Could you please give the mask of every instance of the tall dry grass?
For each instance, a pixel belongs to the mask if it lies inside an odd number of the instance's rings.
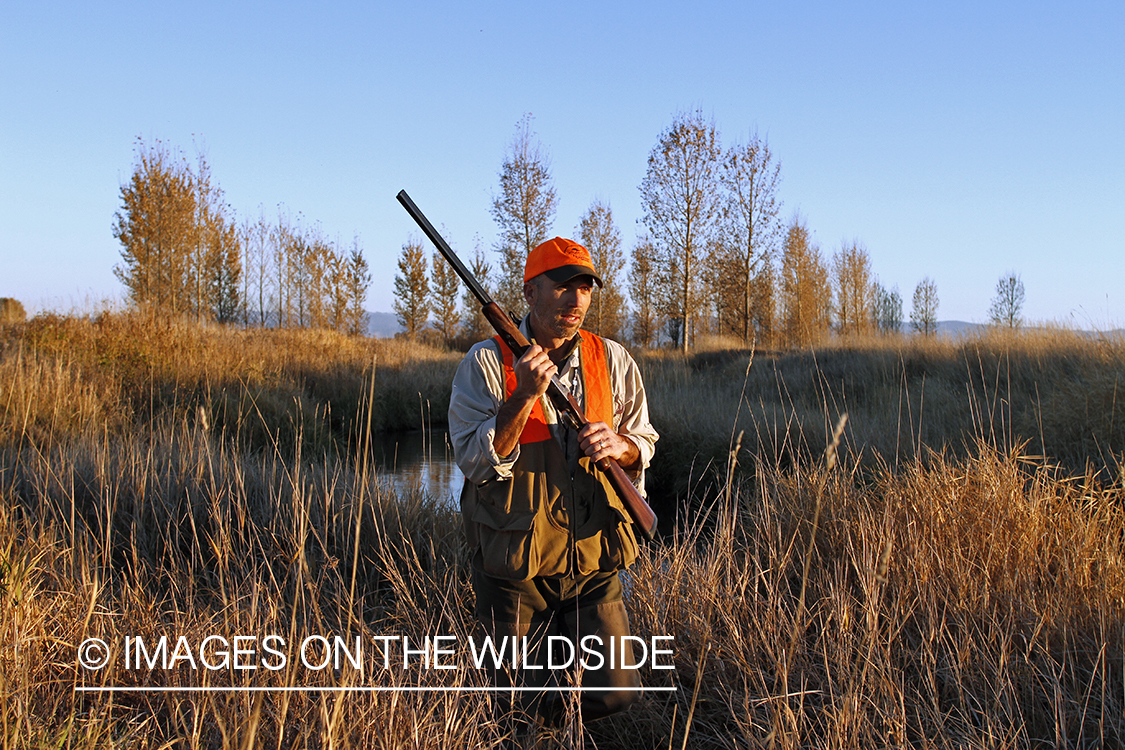
[[[967,459],[981,440],[1004,452],[1026,443],[1026,451],[1081,475],[1091,470],[1110,482],[1120,474],[1125,446],[1125,341],[1118,337],[1095,337],[1058,328],[1013,334],[995,330],[962,339],[880,337],[841,340],[820,349],[792,352],[756,352],[733,349],[706,351],[687,357],[665,351],[642,356],[655,425],[665,439],[653,480],[664,493],[683,496],[691,486],[722,474],[735,434],[744,431],[742,466],[749,469],[763,463],[787,465],[815,454],[840,413],[851,415],[844,444],[872,467],[883,460],[897,467],[929,456],[932,450]]]
[[[1051,472],[982,445],[980,454],[964,462],[915,462],[896,473],[883,472],[874,483],[862,482],[845,466],[826,480],[809,470],[760,475],[752,492],[735,492],[737,507],[718,501],[715,533],[701,544],[688,537],[646,559],[650,587],[636,593],[633,610],[659,628],[681,627],[698,653],[708,646],[702,674],[711,698],[695,716],[731,746],[822,747],[922,746],[949,747],[1121,746],[1125,725],[1125,623],[1121,490],[1098,490],[1081,481],[1062,481]],[[807,581],[803,579],[804,543],[812,534],[810,496],[823,491],[823,506]],[[798,591],[807,583],[807,611],[800,612]],[[789,634],[795,629],[801,636],[792,649]]]
[[[0,440],[64,438],[92,430],[128,431],[166,418],[202,420],[211,428],[237,437],[242,446],[259,449],[290,443],[299,434],[307,447],[320,451],[347,444],[368,421],[374,431],[408,430],[446,419],[451,378],[461,355],[401,340],[355,338],[324,330],[242,330],[134,312],[101,314],[92,318],[40,315],[26,323],[0,327],[0,376],[8,384],[0,400]],[[356,422],[362,410],[365,424]]]
[[[676,685],[676,693],[650,693],[629,713],[583,727],[576,718],[540,746],[648,748],[687,747],[1113,747],[1125,744],[1125,541],[1120,480],[1038,460],[1015,428],[1016,401],[970,390],[970,443],[945,451],[915,450],[883,454],[861,444],[854,424],[844,435],[838,465],[830,471],[821,460],[831,418],[859,400],[822,399],[822,415],[759,441],[759,433],[729,436],[740,403],[739,427],[752,426],[755,367],[734,357],[728,362],[646,361],[654,412],[675,454],[677,401],[694,400],[704,421],[723,388],[737,400],[714,412],[716,483],[675,532],[647,548],[627,575],[627,600],[637,634],[675,636],[675,672],[648,672],[646,685]],[[6,346],[0,364],[19,377],[3,381],[5,436],[0,448],[0,733],[7,747],[502,747],[508,730],[480,693],[260,692],[75,692],[75,687],[305,687],[481,685],[476,671],[384,670],[376,652],[366,649],[363,669],[218,671],[123,669],[120,653],[100,672],[78,667],[77,645],[95,635],[120,648],[124,636],[280,635],[292,642],[311,634],[360,636],[453,634],[463,640],[471,629],[468,559],[455,512],[422,494],[396,495],[373,475],[356,440],[348,450],[312,451],[296,425],[294,440],[256,447],[172,397],[153,415],[103,396],[122,393],[112,367],[91,365],[88,350],[33,346]],[[820,375],[779,359],[768,374],[790,367],[813,384],[787,387],[792,402],[779,423],[794,425],[802,398],[834,393],[835,371],[852,399],[845,361],[861,366],[860,354],[844,349],[816,354]],[[899,355],[934,381],[948,350]],[[1078,349],[1080,376],[1090,378],[1100,355],[1109,373],[1117,356]],[[1037,357],[1007,353],[1011,382],[1020,383],[1021,364]],[[1008,422],[990,430],[971,427],[1002,408]],[[1056,345],[1038,359],[1065,361]]]
[[[370,645],[374,634],[465,634],[463,559],[452,511],[421,496],[395,497],[375,478],[335,460],[319,461],[276,454],[245,455],[199,428],[182,424],[148,434],[6,453],[0,485],[0,538],[6,539],[0,635],[6,645],[0,687],[0,723],[5,746],[151,747],[173,740],[186,747],[307,746],[442,746],[447,740],[478,746],[488,723],[485,703],[470,695],[362,696],[354,701],[342,694],[150,693],[79,693],[75,687],[179,687],[392,685],[400,679],[432,681],[424,672],[384,672]],[[293,657],[287,670],[242,672],[231,669],[124,669],[124,636],[141,636],[154,645],[161,635],[187,637],[195,649],[212,634],[225,636],[278,634],[292,642],[309,635],[360,637],[368,644],[364,673],[303,670]],[[89,637],[101,637],[115,649],[114,659],[101,671],[82,670],[76,662],[77,646]],[[437,712],[440,722],[418,721]]]

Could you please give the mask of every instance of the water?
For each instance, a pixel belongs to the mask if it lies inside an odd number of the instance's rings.
[[[442,429],[428,429],[423,431],[383,434],[373,436],[373,456],[380,475],[385,477],[400,491],[407,492],[421,489],[439,501],[447,501],[456,508],[464,479],[463,475],[455,463],[447,431]]]

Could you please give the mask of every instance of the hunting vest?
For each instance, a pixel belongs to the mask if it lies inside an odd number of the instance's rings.
[[[510,479],[493,479],[479,485],[466,481],[460,502],[469,546],[479,549],[484,571],[494,577],[516,581],[539,577],[564,577],[619,570],[631,565],[639,551],[627,511],[606,477],[585,454],[580,456],[573,475],[561,446],[552,434],[540,398],[535,404],[519,439],[519,453]],[[580,330],[579,372],[573,376],[582,378],[587,419],[614,426],[614,406],[604,342],[594,334]],[[506,398],[516,386],[512,351],[496,336],[503,362]]]

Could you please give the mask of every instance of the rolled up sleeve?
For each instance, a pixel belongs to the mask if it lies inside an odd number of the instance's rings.
[[[660,437],[650,422],[646,393],[640,371],[635,361],[624,347],[614,341],[606,340],[607,357],[615,405],[615,431],[632,441],[640,452],[640,467],[639,475],[632,477],[634,485],[644,494],[645,490],[644,476],[655,452],[655,443]]]
[[[494,342],[487,341],[476,344],[461,362],[454,378],[448,416],[450,437],[457,463],[465,477],[478,484],[497,479],[509,479],[512,475],[512,469],[519,455],[519,446],[507,457],[498,456],[493,445],[496,429],[496,417],[501,405],[504,391],[502,363]]]

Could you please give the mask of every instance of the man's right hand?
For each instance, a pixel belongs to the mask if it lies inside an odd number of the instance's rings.
[[[516,387],[511,397],[521,401],[528,400],[533,401],[546,393],[551,379],[557,372],[557,367],[551,360],[545,350],[533,342],[521,358],[515,363],[514,370],[516,378]]]
[[[545,394],[551,379],[557,372],[557,368],[544,349],[533,343],[513,366],[516,379],[516,386],[512,394],[501,406],[496,418],[496,430],[493,440],[493,447],[497,455],[503,457],[510,456],[517,446],[527,420],[535,403],[539,397]]]

